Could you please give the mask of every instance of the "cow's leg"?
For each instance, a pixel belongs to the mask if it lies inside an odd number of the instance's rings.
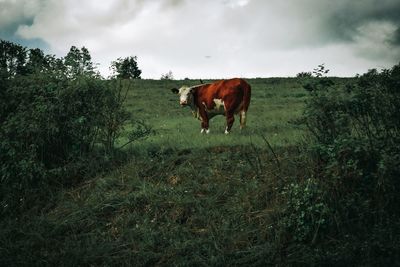
[[[201,133],[205,133],[208,134],[210,132],[209,127],[209,121],[206,111],[203,109],[199,109],[200,116],[201,120]]]
[[[231,111],[227,112],[226,113],[226,119],[227,123],[225,131],[225,134],[229,134],[230,131],[234,122],[234,112],[229,112]]]
[[[245,127],[246,121],[246,113],[243,109],[241,112],[240,110],[240,129],[243,129]]]
[[[208,134],[210,132],[208,123],[208,119],[207,122],[202,121],[201,125],[202,129],[201,128],[201,133],[204,133]]]
[[[224,103],[225,113],[227,124],[226,122],[226,127],[225,134],[228,134],[230,131],[234,122],[234,114],[240,104],[240,98],[236,97],[236,96],[232,94],[227,96],[223,99]]]

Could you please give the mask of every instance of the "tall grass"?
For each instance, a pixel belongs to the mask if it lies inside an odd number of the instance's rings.
[[[2,223],[1,233],[2,257],[4,264],[29,265],[47,265],[133,265],[137,266],[156,265],[231,265],[266,262],[274,259],[274,255],[268,255],[266,241],[276,238],[268,235],[272,222],[271,215],[276,213],[274,203],[278,202],[278,196],[274,191],[280,174],[271,153],[262,152],[255,147],[240,146],[236,147],[216,146],[204,149],[147,148],[147,155],[138,155],[124,166],[108,174],[86,182],[72,190],[65,191],[45,214],[26,215],[13,224],[9,221]],[[284,154],[277,152],[283,169],[294,163]]]
[[[231,134],[223,134],[225,121],[223,116],[211,119],[211,133],[207,135],[200,134],[200,123],[192,117],[188,109],[179,107],[177,98],[168,89],[184,84],[197,85],[197,81],[168,81],[138,80],[133,82],[126,104],[134,119],[143,121],[152,127],[154,135],[124,147],[129,157],[126,164],[56,194],[47,208],[39,211],[33,209],[20,217],[3,220],[0,225],[0,254],[3,265],[52,265],[195,266],[246,266],[322,264],[325,257],[331,264],[348,262],[349,253],[345,252],[353,242],[342,243],[332,237],[322,245],[335,248],[322,253],[323,247],[315,245],[329,215],[321,199],[323,192],[314,179],[315,167],[306,145],[299,145],[300,140],[304,143],[305,130],[296,122],[303,112],[304,102],[309,96],[302,87],[301,79],[276,78],[272,79],[248,79],[253,91],[246,130],[240,131],[237,120]],[[119,142],[124,143],[130,130],[127,126],[125,136]],[[347,80],[337,79],[336,83],[346,83]]]

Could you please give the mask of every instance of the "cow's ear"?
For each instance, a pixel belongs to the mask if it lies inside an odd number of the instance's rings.
[[[176,88],[172,88],[171,90],[174,94],[178,94],[179,90]]]

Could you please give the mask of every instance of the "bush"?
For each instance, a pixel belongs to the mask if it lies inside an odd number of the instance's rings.
[[[313,150],[316,156],[316,160],[321,164],[319,172],[325,177],[329,178],[327,182],[336,195],[341,196],[347,192],[351,195],[357,191],[368,200],[368,206],[377,212],[383,208],[388,212],[393,212],[399,208],[388,203],[398,203],[398,194],[394,193],[399,189],[397,181],[400,151],[398,144],[400,140],[400,117],[398,113],[400,109],[399,73],[400,65],[396,65],[390,70],[385,70],[380,73],[373,70],[358,78],[354,84],[342,87],[327,87],[315,91],[307,107],[305,115],[307,125],[316,141]]]
[[[130,86],[129,81],[125,82],[118,80],[105,81],[99,78],[93,71],[71,77],[67,75],[60,75],[59,68],[55,66],[50,69],[37,69],[23,74],[6,72],[7,67],[0,69],[0,92],[1,96],[0,123],[0,130],[1,210],[1,214],[16,213],[35,205],[36,200],[45,199],[54,189],[79,182],[86,174],[95,172],[115,155],[115,145],[130,117],[123,104]],[[129,143],[150,134],[150,130],[145,124],[133,122],[133,131],[130,135]]]
[[[282,211],[283,218],[280,223],[290,234],[289,239],[298,242],[308,241],[313,243],[321,232],[327,228],[330,219],[329,216],[331,212],[324,198],[324,194],[320,185],[319,185],[317,180],[309,178],[302,183],[292,183],[285,187],[282,193],[282,197],[285,201]]]
[[[300,72],[296,74],[296,77],[299,78],[308,78],[312,77],[312,72]]]
[[[373,70],[345,84],[338,83],[333,80],[320,75],[312,79],[303,87],[310,92],[310,97],[306,105],[303,120],[313,141],[308,148],[313,164],[312,177],[304,182],[295,181],[283,190],[283,211],[280,220],[280,228],[287,241],[286,246],[288,255],[291,246],[310,254],[308,264],[329,264],[360,265],[394,264],[400,249],[400,240],[397,234],[395,238],[393,233],[399,233],[400,197],[398,193],[400,189],[400,117],[400,63],[391,69],[380,72]]]

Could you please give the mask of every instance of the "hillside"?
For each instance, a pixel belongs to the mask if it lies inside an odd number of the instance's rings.
[[[293,153],[291,147],[301,140],[302,132],[300,127],[292,123],[302,112],[306,93],[297,79],[274,78],[270,79],[249,79],[253,91],[246,130],[240,131],[236,120],[233,131],[229,136],[224,135],[224,116],[211,119],[211,134],[200,135],[200,123],[192,117],[188,108],[181,108],[176,97],[168,89],[183,84],[195,85],[199,81],[164,81],[138,80],[133,82],[125,104],[135,119],[142,120],[153,128],[154,134],[143,140],[135,142],[126,147],[129,159],[118,168],[84,181],[79,185],[63,190],[51,198],[48,207],[38,214],[33,209],[17,221],[8,220],[3,223],[2,237],[3,251],[16,265],[32,262],[51,265],[61,262],[66,265],[117,264],[168,265],[172,264],[185,265],[233,264],[238,260],[268,252],[265,247],[266,232],[274,210],[275,195],[272,186],[280,175],[276,160],[263,137],[275,148],[282,168],[287,164],[288,153]],[[119,142],[124,143],[124,137]]]
[[[390,167],[396,165],[395,149],[371,153],[361,128],[351,122],[343,110],[356,105],[360,97],[354,86],[355,79],[327,78],[315,79],[308,93],[302,86],[311,80],[297,78],[246,79],[252,87],[252,98],[248,114],[247,128],[240,132],[237,118],[231,134],[224,135],[224,117],[215,117],[210,124],[211,134],[200,134],[200,122],[193,118],[189,110],[178,105],[178,99],[169,89],[183,84],[194,85],[199,81],[135,80],[130,82],[130,89],[124,104],[134,120],[143,122],[151,129],[151,133],[126,145],[117,157],[101,167],[101,161],[88,162],[94,169],[70,184],[62,184],[47,196],[45,205],[35,205],[21,214],[5,217],[0,224],[0,255],[4,266],[38,265],[143,266],[229,266],[302,265],[374,265],[398,263],[400,221],[396,215],[397,206],[385,203],[380,192],[386,192],[388,199],[396,200],[394,177],[397,171]],[[127,143],[131,129],[128,123],[117,143],[117,147]],[[382,179],[381,170],[389,177],[383,191],[376,189],[376,179]],[[315,132],[309,133],[305,125],[314,127]],[[374,168],[378,159],[382,167]],[[379,101],[387,98],[374,97]]]

